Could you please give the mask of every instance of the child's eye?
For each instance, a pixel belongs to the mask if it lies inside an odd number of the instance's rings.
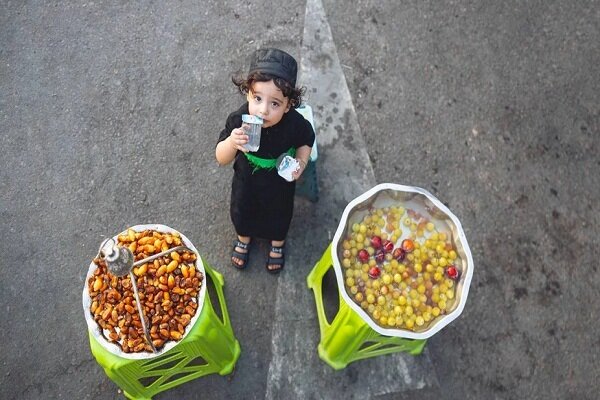
[[[260,102],[261,101],[261,97],[259,96],[255,96],[254,99],[255,101]]]
[[[279,103],[273,102],[272,105],[275,109],[276,108],[279,106]]]

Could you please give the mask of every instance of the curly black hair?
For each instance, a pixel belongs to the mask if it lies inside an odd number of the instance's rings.
[[[259,72],[254,72],[246,76],[232,76],[232,82],[235,84],[242,95],[247,95],[255,82],[264,82],[273,81],[277,88],[281,90],[283,95],[290,100],[290,104],[292,108],[298,108],[302,103],[302,97],[305,93],[305,87],[295,88],[286,80],[272,75]]]

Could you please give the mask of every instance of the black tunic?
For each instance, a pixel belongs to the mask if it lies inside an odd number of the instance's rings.
[[[256,237],[273,240],[282,240],[286,238],[292,217],[294,204],[295,182],[288,182],[278,174],[276,169],[269,170],[261,169],[255,171],[241,151],[237,151],[233,165],[234,173],[232,184],[230,212],[231,218],[238,235],[243,236]],[[310,123],[292,107],[282,118],[280,122],[271,127],[262,129],[259,151],[250,154],[261,158],[274,159],[291,148],[298,148],[305,145],[312,147],[315,139],[315,135]],[[242,125],[241,115],[248,114],[248,102],[236,111],[230,114],[227,119],[224,130],[220,133],[218,143],[229,137],[232,130]]]

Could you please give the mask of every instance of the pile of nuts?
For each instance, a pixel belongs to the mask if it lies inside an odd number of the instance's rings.
[[[159,350],[170,340],[177,341],[181,339],[197,310],[198,306],[197,300],[204,277],[201,271],[196,269],[195,264],[197,257],[195,253],[186,251],[175,251],[164,256],[134,268],[133,272],[135,276],[141,304],[154,347]],[[109,341],[118,344],[124,353],[139,352],[153,352],[152,348],[146,339],[137,307],[130,276],[118,277],[108,272],[104,259],[98,258],[93,261],[98,266],[87,282],[91,304],[90,311],[94,319],[102,329],[104,337]],[[118,236],[118,245],[129,248],[137,261],[183,244],[179,233],[164,233],[153,230],[137,232],[129,228],[126,233]]]

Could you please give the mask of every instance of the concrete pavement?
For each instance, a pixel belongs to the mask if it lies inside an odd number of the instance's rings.
[[[207,1],[116,5],[105,1],[68,4],[3,2],[0,6],[0,149],[0,223],[6,238],[0,242],[0,301],[5,317],[0,322],[4,339],[0,372],[0,397],[10,399],[70,398],[87,399],[123,398],[117,387],[106,377],[89,352],[80,296],[86,267],[103,238],[137,223],[160,222],[185,232],[209,263],[225,275],[225,292],[235,332],[243,352],[232,376],[208,376],[167,392],[156,398],[323,398],[332,397],[396,399],[537,399],[594,399],[598,390],[598,284],[599,126],[600,122],[598,2],[428,2],[360,1],[351,8],[329,0],[286,4]],[[330,241],[346,202],[373,183],[386,181],[420,186],[436,194],[462,220],[477,267],[465,313],[429,341],[425,355],[415,358],[396,355],[358,362],[336,374],[316,358],[317,324],[310,318],[312,294],[305,286],[305,277]],[[252,249],[250,269],[239,273],[227,265],[233,234],[227,211],[231,168],[219,168],[214,160],[214,143],[227,113],[242,102],[229,79],[255,48],[266,45],[281,47],[302,59],[302,79],[306,84],[318,118],[322,199],[316,204],[299,199],[288,246],[288,269],[277,278],[264,271],[265,242]]]

